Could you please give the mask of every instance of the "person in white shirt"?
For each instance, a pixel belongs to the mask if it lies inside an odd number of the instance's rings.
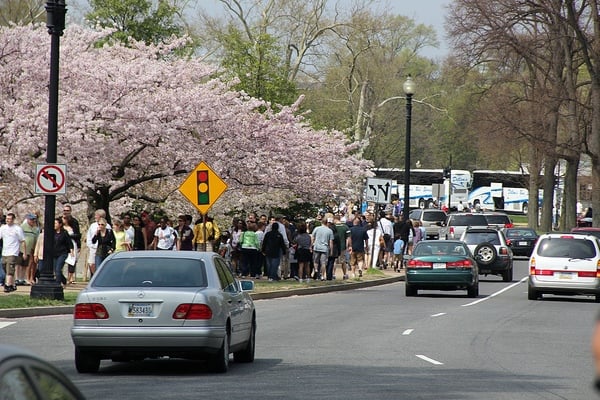
[[[24,232],[20,225],[14,223],[15,217],[15,213],[8,213],[6,216],[6,224],[0,227],[0,237],[3,241],[2,254],[2,267],[5,273],[5,279],[4,292],[9,293],[16,290],[14,278],[16,267],[19,263],[19,254],[21,251],[23,259],[27,260],[29,256],[26,247]]]

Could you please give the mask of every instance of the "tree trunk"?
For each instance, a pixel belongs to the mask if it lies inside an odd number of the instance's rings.
[[[554,199],[554,172],[556,164],[556,158],[547,156],[544,161],[544,172],[542,184],[543,188],[543,198],[542,213],[540,223],[540,229],[543,231],[548,232],[552,230],[552,223]],[[538,192],[534,193],[537,195]]]
[[[579,158],[567,160],[564,176],[564,191],[562,201],[564,203],[563,212],[561,216],[561,230],[567,231],[576,225],[576,216],[577,190],[577,176],[578,172]]]

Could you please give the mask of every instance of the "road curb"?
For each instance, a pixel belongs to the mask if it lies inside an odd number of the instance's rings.
[[[271,299],[307,295],[326,293],[337,291],[353,290],[398,282],[404,280],[404,274],[399,276],[367,281],[361,281],[354,283],[343,283],[323,286],[293,289],[278,291],[258,293],[250,293],[253,300]],[[37,307],[10,309],[0,309],[0,318],[21,318],[41,316],[73,314],[73,305],[67,306],[57,306]]]

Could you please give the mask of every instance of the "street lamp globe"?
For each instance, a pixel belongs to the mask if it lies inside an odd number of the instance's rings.
[[[406,80],[403,85],[403,89],[405,94],[408,95],[413,95],[415,92],[415,84],[410,74],[409,74],[406,79]]]

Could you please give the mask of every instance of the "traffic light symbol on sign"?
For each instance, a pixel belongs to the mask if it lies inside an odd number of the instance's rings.
[[[197,205],[205,205],[210,204],[209,189],[209,170],[200,170],[196,171],[197,181],[197,190],[198,198]]]

